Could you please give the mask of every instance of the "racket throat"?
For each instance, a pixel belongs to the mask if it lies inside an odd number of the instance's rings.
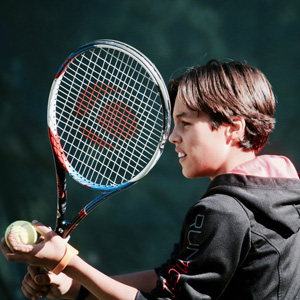
[[[56,228],[55,232],[62,237],[64,238],[68,235],[66,233],[68,229],[70,226],[70,222],[69,222],[65,220],[64,220],[61,222],[60,223],[58,219],[56,226]]]

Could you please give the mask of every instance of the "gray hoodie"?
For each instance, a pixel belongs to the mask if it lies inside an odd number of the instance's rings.
[[[175,246],[174,251],[168,261],[156,270],[159,277],[156,288],[150,293],[139,292],[136,299],[175,299],[188,300],[195,299],[246,300],[250,299],[289,300],[300,299],[300,180],[294,167],[286,158],[280,157],[262,156],[259,160],[237,169],[229,174],[220,175],[212,181],[203,197],[190,209],[185,218],[179,243]],[[284,167],[277,161],[283,162]]]

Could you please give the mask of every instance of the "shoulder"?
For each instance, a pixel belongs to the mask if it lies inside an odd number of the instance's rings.
[[[195,203],[189,210],[189,214],[202,213],[207,214],[218,215],[223,217],[227,216],[230,217],[234,216],[239,217],[243,219],[248,219],[248,216],[243,206],[240,201],[233,196],[229,195],[219,194],[211,194],[213,195],[208,195],[204,197]]]
[[[192,259],[196,258],[200,252],[208,257],[213,253],[224,257],[225,253],[236,253],[237,257],[244,256],[248,251],[251,242],[251,228],[250,221],[245,211],[236,199],[227,195],[212,195],[204,198],[195,203],[189,211],[186,216],[182,230],[181,257]]]
[[[204,197],[198,201],[191,207],[186,216],[185,221],[185,226],[191,228],[196,226],[200,226],[199,224],[205,225],[206,230],[213,232],[220,232],[225,230],[228,234],[228,231],[233,230],[237,233],[244,233],[249,232],[250,228],[250,221],[247,213],[243,205],[239,201],[239,200],[230,195],[218,194],[212,194]]]
[[[247,192],[250,184],[246,182],[248,181],[243,181],[244,177],[231,174],[223,174],[225,175],[220,175],[213,180],[209,186],[206,192],[199,201],[194,204],[190,211],[192,213],[199,211],[205,212],[214,215],[216,214],[225,217],[233,217],[242,219],[243,221],[248,220],[249,223],[248,211],[244,204],[244,200],[251,195]],[[245,191],[242,195],[240,191],[241,190]]]

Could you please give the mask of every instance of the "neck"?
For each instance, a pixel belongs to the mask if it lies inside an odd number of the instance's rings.
[[[233,169],[242,164],[255,158],[255,154],[254,151],[245,151],[240,148],[237,148],[236,151],[231,151],[228,157],[227,158],[227,163],[213,176],[209,178],[212,180],[217,176],[219,175],[228,173]]]

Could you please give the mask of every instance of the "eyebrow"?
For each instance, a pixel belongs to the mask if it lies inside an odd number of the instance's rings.
[[[182,113],[178,113],[175,117],[174,115],[174,119],[179,119],[185,117],[192,117],[186,112],[180,112]]]

